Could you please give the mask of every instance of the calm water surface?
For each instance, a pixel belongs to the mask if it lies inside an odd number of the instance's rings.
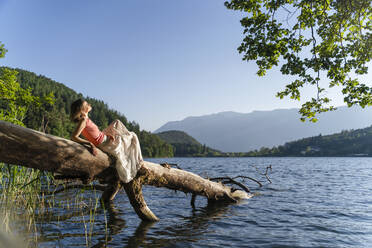
[[[147,159],[150,161],[176,163],[183,169],[209,177],[242,175],[251,176],[261,180],[265,184],[261,188],[253,182],[246,180],[246,185],[259,195],[235,204],[215,206],[207,206],[206,200],[201,197],[197,198],[195,210],[190,205],[190,195],[165,189],[148,186],[144,188],[145,199],[153,212],[161,219],[158,223],[145,223],[140,221],[128,201],[123,190],[117,195],[114,204],[106,211],[99,207],[95,216],[94,225],[90,235],[86,235],[84,224],[89,226],[90,212],[75,216],[68,212],[56,212],[53,219],[47,223],[40,221],[38,225],[42,239],[38,247],[86,247],[88,241],[90,247],[257,247],[372,247],[372,158],[172,158],[170,159]],[[267,165],[272,165],[271,184],[257,172],[263,173]],[[86,192],[83,201],[89,201],[93,198],[92,193]],[[75,192],[72,190],[64,194],[66,198],[73,196]]]

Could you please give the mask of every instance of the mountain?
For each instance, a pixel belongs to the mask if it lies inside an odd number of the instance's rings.
[[[226,155],[218,151],[210,148],[205,145],[200,144],[197,140],[190,136],[186,133],[181,131],[171,130],[172,131],[167,131],[156,134],[164,141],[173,146],[174,156],[181,157],[209,157],[224,156]]]
[[[69,138],[76,125],[69,120],[70,105],[73,101],[79,98],[83,98],[82,94],[78,93],[62,84],[44,76],[35,74],[35,73],[20,69],[14,69],[18,71],[17,80],[22,88],[30,88],[34,96],[45,96],[53,91],[55,102],[53,105],[41,108],[29,108],[27,112],[26,117],[23,121],[26,126],[33,129],[43,131],[50,134],[66,138]],[[113,120],[118,119],[131,131],[135,132],[139,138],[143,156],[146,157],[172,157],[173,153],[172,146],[163,141],[156,135],[144,130],[140,130],[140,126],[134,121],[130,122],[123,114],[115,110],[109,108],[103,101],[88,97],[84,97],[91,104],[93,109],[90,113],[90,117],[97,125],[101,130],[108,126]]]
[[[186,133],[181,131],[171,130],[172,131],[167,131],[155,134],[157,135],[163,140],[170,144],[180,143],[184,144],[195,145],[201,145],[197,140],[190,136]]]
[[[366,128],[354,130],[343,131],[339,133],[324,136],[320,135],[285,143],[283,146],[275,147],[271,149],[263,148],[258,151],[253,151],[248,154],[248,156],[328,156],[326,157],[335,156],[372,156],[372,126]]]
[[[320,134],[325,135],[340,132],[344,130],[363,128],[371,125],[372,121],[372,108],[348,107],[342,106],[335,111],[323,113],[319,115],[318,122],[314,123],[299,121],[300,116],[297,109],[280,109],[269,111],[254,111],[250,113],[225,112],[195,117],[188,117],[183,120],[169,122],[164,125],[155,131],[155,133],[171,130],[179,130],[187,133],[202,143],[210,147],[226,152],[245,152],[264,147],[271,147],[280,145],[291,140],[295,140],[307,137],[316,136]]]

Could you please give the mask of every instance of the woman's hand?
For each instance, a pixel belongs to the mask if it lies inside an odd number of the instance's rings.
[[[95,145],[91,143],[91,151],[94,156],[96,156],[98,154],[98,150],[96,146]]]

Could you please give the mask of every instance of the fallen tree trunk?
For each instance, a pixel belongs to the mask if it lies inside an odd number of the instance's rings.
[[[93,156],[87,148],[73,141],[58,137],[15,125],[4,121],[0,121],[0,162],[20,165],[45,171],[55,172],[64,177],[80,179],[85,183],[97,179],[102,183],[108,184],[102,195],[103,202],[112,201],[122,185],[126,192],[131,204],[138,215],[143,220],[154,221],[158,219],[147,206],[142,194],[142,185],[145,184],[160,187],[164,187],[175,190],[179,190],[193,195],[192,199],[194,200],[196,195],[205,196],[209,202],[222,201],[226,201],[235,202],[240,199],[251,197],[246,192],[239,190],[235,190],[222,184],[205,179],[193,173],[179,169],[164,167],[158,164],[145,161],[134,179],[130,182],[126,184],[120,182],[114,167],[114,159],[103,152],[99,150],[97,155]]]

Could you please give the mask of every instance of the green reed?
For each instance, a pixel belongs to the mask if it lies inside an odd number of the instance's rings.
[[[26,220],[26,229],[30,231],[34,228],[34,223],[32,220],[32,216],[36,207],[42,203],[40,200],[39,194],[41,187],[40,177],[41,176],[39,171],[17,166],[13,166],[5,164],[0,164],[0,188],[1,192],[0,199],[1,214],[5,217],[1,223],[4,228],[5,226],[5,231],[11,231],[12,226],[11,225],[13,221],[17,221],[16,215],[22,212]]]
[[[95,222],[95,218],[99,204],[99,197],[94,189],[94,199],[89,199],[89,204],[85,203],[84,193],[83,189],[75,193],[73,198],[68,197],[63,199],[54,193],[54,189],[64,187],[65,183],[59,183],[55,184],[52,174],[28,168],[0,163],[0,229],[9,234],[17,234],[23,236],[26,247],[35,246],[41,241],[39,235],[38,224],[53,221],[56,215],[58,222],[62,221],[56,211],[69,213],[71,217],[76,216],[82,216],[82,222],[85,233],[85,241],[87,246],[91,243]],[[85,220],[85,215],[89,215],[89,220]]]

